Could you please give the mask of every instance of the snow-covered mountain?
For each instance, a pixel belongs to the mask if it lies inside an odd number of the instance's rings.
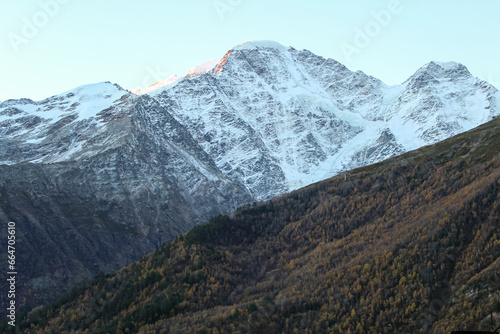
[[[306,50],[299,51],[272,41],[248,41],[233,48],[220,60],[212,60],[194,67],[181,78],[173,76],[133,95],[116,85],[105,83],[85,86],[36,102],[26,99],[5,101],[0,106],[0,142],[7,149],[0,151],[0,164],[14,164],[24,162],[48,164],[56,162],[82,160],[123,145],[137,122],[133,122],[139,115],[137,105],[148,104],[147,117],[155,117],[148,126],[158,123],[161,117],[173,117],[177,127],[189,136],[189,144],[182,141],[185,161],[198,161],[199,156],[213,164],[211,168],[238,185],[243,186],[251,197],[258,200],[269,198],[356,167],[376,162],[424,145],[431,144],[472,128],[491,119],[499,113],[498,102],[500,94],[493,86],[472,76],[463,65],[455,63],[429,62],[401,85],[390,86],[360,71],[353,72],[338,62],[318,56]],[[165,145],[163,135],[158,132],[151,135],[156,145]],[[140,131],[151,133],[152,129],[144,128]],[[195,165],[201,172],[205,169]],[[142,99],[135,95],[148,96]]]
[[[191,136],[191,141],[224,176],[244,187],[254,199],[263,200],[359,166],[370,164],[425,145],[431,144],[472,128],[491,119],[499,113],[498,102],[500,94],[493,86],[472,76],[463,65],[455,63],[429,62],[401,85],[390,86],[360,71],[352,72],[336,61],[318,56],[306,50],[299,51],[272,41],[248,41],[233,48],[220,60],[212,60],[194,67],[181,78],[173,76],[134,95],[110,83],[83,86],[36,103],[27,99],[5,101],[0,106],[0,133],[6,150],[0,151],[0,164],[13,164],[22,162],[41,163],[81,160],[121,145],[128,132],[126,126],[113,126],[137,115],[135,105],[144,102],[135,95],[148,95],[152,105],[174,118],[180,128]],[[154,109],[148,115],[165,116]],[[193,155],[191,146],[186,149],[186,156]]]
[[[120,201],[129,196],[133,198],[157,192],[163,197],[167,196],[172,182],[184,201],[188,202],[196,216],[186,215],[186,221],[176,223],[178,232],[184,230],[184,224],[191,224],[202,221],[217,213],[228,212],[244,201],[251,201],[245,189],[222,174],[212,160],[187,131],[185,127],[173,118],[165,107],[147,95],[139,97],[128,92],[117,85],[106,82],[101,84],[86,85],[41,101],[35,102],[27,99],[6,101],[0,105],[0,145],[6,149],[0,150],[0,165],[21,165],[27,163],[39,165],[41,169],[60,167],[63,173],[70,162],[73,169],[75,163],[81,171],[87,166],[99,161],[92,175],[80,175],[78,179],[97,187],[92,195],[109,200],[115,198]],[[119,161],[126,161],[127,166],[118,170]],[[195,205],[204,202],[211,198],[210,205],[203,206]],[[165,213],[156,213],[156,220]],[[169,231],[170,238],[177,233]]]
[[[382,160],[422,146],[436,142],[470,129],[491,119],[499,113],[497,102],[500,96],[494,86],[473,77],[462,64],[433,62],[425,65],[400,86],[390,86],[360,71],[352,72],[338,62],[318,56],[306,50],[299,51],[270,41],[249,41],[231,49],[212,72],[179,82],[173,88],[155,92],[155,97],[190,133],[213,159],[222,172],[234,181],[244,184],[252,196],[258,199],[266,199],[323,179],[350,169]]]
[[[370,164],[449,137],[477,126],[498,115],[500,94],[493,86],[472,76],[462,64],[433,62],[425,65],[401,85],[390,86],[360,71],[353,72],[336,61],[269,41],[249,41],[232,48],[220,61],[211,61],[195,67],[181,78],[172,76],[142,91],[130,92],[108,82],[83,86],[41,101],[25,99],[3,101],[0,105],[0,219],[15,222],[29,246],[20,247],[19,256],[23,258],[26,288],[36,292],[41,300],[52,295],[55,288],[61,291],[98,272],[116,269],[148,252],[161,240],[170,239],[217,214],[231,213],[237,206],[254,201],[267,199],[359,166]]]

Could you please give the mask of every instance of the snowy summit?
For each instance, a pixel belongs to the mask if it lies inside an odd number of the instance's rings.
[[[288,49],[288,48],[277,42],[269,40],[256,40],[258,41],[249,40],[237,45],[230,50],[236,51],[239,50],[253,50],[261,48],[272,48],[280,50],[284,50]]]

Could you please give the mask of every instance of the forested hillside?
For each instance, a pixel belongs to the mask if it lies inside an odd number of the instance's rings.
[[[500,118],[478,128],[440,143],[318,183],[273,200],[239,209],[233,217],[220,216],[163,246],[151,254],[112,275],[96,277],[92,285],[76,290],[55,305],[36,309],[26,316],[26,322],[18,330],[25,333],[333,333],[448,333],[459,328],[489,330],[491,325],[500,326]]]

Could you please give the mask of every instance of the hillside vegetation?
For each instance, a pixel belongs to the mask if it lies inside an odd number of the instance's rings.
[[[97,277],[91,285],[75,291],[56,304],[32,310],[18,330],[27,333],[338,333],[447,333],[460,328],[489,330],[492,323],[500,326],[500,118],[478,128],[440,143],[318,183],[267,202],[241,208],[232,217],[220,216],[159,248],[153,253],[111,275]]]

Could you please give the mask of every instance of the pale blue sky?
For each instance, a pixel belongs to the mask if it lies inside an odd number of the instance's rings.
[[[500,1],[496,0],[245,0],[187,0],[182,1],[154,0],[133,1],[99,0],[0,0],[0,100],[25,97],[37,100],[89,83],[112,81],[127,89],[142,88],[172,74],[182,75],[193,66],[213,58],[220,58],[233,46],[247,40],[274,40],[297,49],[308,49],[319,55],[336,59],[352,70],[361,70],[390,84],[401,83],[423,65],[432,60],[462,62],[474,74],[500,87],[500,18]],[[359,31],[368,31],[369,37],[360,36]],[[379,13],[379,23],[373,13]],[[390,12],[390,17],[380,14]]]

